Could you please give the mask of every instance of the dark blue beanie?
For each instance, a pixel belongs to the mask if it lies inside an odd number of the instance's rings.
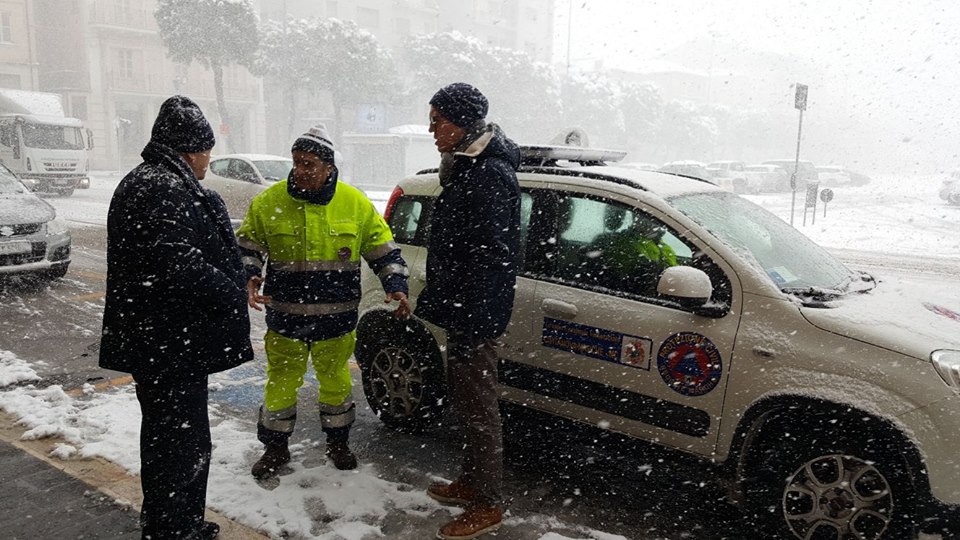
[[[429,102],[443,117],[459,127],[465,129],[469,128],[478,121],[485,119],[488,109],[488,100],[479,90],[467,83],[452,83],[442,88],[436,92]]]
[[[151,141],[164,145],[177,152],[184,153],[195,153],[202,152],[212,149],[215,144],[215,137],[211,126],[196,103],[185,96],[176,95],[169,98],[162,104],[152,129]]]

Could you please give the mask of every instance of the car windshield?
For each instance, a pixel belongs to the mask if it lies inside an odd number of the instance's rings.
[[[782,291],[794,293],[826,294],[843,292],[856,276],[840,262],[822,248],[782,220],[763,208],[739,196],[724,192],[685,195],[672,198],[669,202],[677,209],[704,227],[716,237],[741,254],[747,261],[754,262]]]
[[[63,150],[82,150],[84,146],[81,132],[79,128],[42,124],[22,124],[24,143],[27,147]]]
[[[0,166],[0,194],[21,193],[25,191],[24,187],[16,177],[4,167]]]
[[[288,160],[261,160],[253,162],[261,173],[266,181],[275,182],[286,178],[292,167],[292,161]]]

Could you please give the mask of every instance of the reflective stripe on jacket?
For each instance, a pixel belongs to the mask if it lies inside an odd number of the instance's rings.
[[[407,291],[407,268],[389,228],[367,197],[359,190],[337,180],[334,195],[328,204],[315,204],[291,197],[285,181],[278,182],[254,198],[246,217],[237,234],[248,276],[267,274],[263,293],[273,299],[267,306],[267,326],[284,336],[311,341],[332,338],[348,333],[355,328],[360,297],[360,264],[362,258],[379,277],[386,292]]]

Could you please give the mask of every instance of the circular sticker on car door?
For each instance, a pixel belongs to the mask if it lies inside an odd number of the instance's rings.
[[[700,334],[684,332],[672,335],[661,344],[657,356],[658,369],[663,379],[671,389],[685,396],[699,396],[707,394],[715,388],[719,382],[722,372],[722,359],[719,351],[712,341]]]

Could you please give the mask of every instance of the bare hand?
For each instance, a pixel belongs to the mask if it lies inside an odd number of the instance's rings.
[[[409,319],[411,312],[409,302],[405,293],[397,291],[399,292],[388,293],[385,298],[384,303],[389,303],[395,300],[399,302],[399,305],[393,313],[393,316],[400,319]]]
[[[254,276],[249,279],[247,283],[248,302],[248,306],[258,311],[263,311],[262,305],[268,304],[272,301],[272,297],[266,296],[260,294],[260,289],[264,280],[261,276]]]

